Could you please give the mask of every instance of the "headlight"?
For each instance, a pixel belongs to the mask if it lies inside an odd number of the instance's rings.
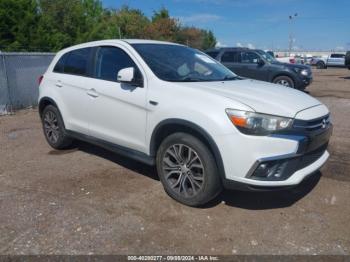
[[[233,124],[243,133],[253,135],[266,135],[272,133],[290,128],[294,119],[270,115],[257,113],[253,112],[236,110],[232,109],[226,109],[226,113]]]
[[[305,69],[301,70],[300,74],[304,76],[308,76],[309,75],[309,71]]]
[[[309,70],[305,69],[297,68],[292,69],[297,73],[303,75],[304,76],[308,76],[309,74]]]

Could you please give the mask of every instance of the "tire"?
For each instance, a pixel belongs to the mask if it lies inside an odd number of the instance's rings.
[[[317,62],[316,67],[318,69],[325,69],[326,67],[325,63],[320,61],[321,62]]]
[[[295,88],[295,86],[294,82],[290,77],[286,76],[280,76],[276,77],[273,81],[273,83],[282,85],[287,87],[294,88]]]
[[[50,146],[55,149],[64,149],[68,147],[72,144],[72,139],[67,135],[61,115],[59,111],[54,105],[49,105],[44,108],[41,118],[44,134],[47,141]]]
[[[189,206],[197,207],[202,206],[216,197],[222,190],[222,186],[221,181],[216,163],[212,153],[205,144],[195,137],[186,133],[174,133],[163,140],[158,150],[156,161],[158,174],[164,188],[168,195],[179,202]]]

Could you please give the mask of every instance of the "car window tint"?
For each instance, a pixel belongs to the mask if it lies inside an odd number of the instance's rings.
[[[244,63],[258,63],[259,59],[259,57],[256,53],[252,52],[242,52],[241,57],[241,62]]]
[[[65,62],[67,58],[69,55],[69,53],[67,53],[62,56],[61,57],[56,64],[53,70],[54,72],[59,73],[63,73],[64,69]]]
[[[91,48],[84,48],[80,49],[74,50],[68,53],[67,54],[67,58],[65,59],[64,68],[63,72],[65,73],[84,76],[87,76],[88,66],[88,62],[90,54]]]
[[[95,69],[95,76],[100,79],[112,81],[117,81],[117,75],[120,70],[129,67],[133,67],[138,71],[137,67],[134,62],[129,56],[129,55],[119,48],[115,47],[102,47],[98,50]]]
[[[218,51],[210,51],[208,52],[205,53],[213,58],[216,58],[219,53]]]
[[[221,60],[223,62],[238,62],[237,55],[238,52],[231,51],[227,51],[222,55]]]

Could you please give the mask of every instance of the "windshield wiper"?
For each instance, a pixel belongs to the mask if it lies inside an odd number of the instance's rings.
[[[236,80],[240,78],[237,76],[232,76],[226,75],[221,81],[232,80]]]
[[[207,81],[204,79],[190,77],[185,77],[185,78],[177,80],[177,82],[194,82]]]

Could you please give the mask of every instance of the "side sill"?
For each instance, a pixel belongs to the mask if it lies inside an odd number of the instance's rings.
[[[74,131],[68,130],[66,130],[66,134],[71,137],[75,139],[87,142],[101,147],[114,153],[122,155],[126,157],[130,158],[148,165],[155,165],[155,158],[148,155],[144,153],[134,150],[115,144],[106,141],[101,139],[79,133]]]

